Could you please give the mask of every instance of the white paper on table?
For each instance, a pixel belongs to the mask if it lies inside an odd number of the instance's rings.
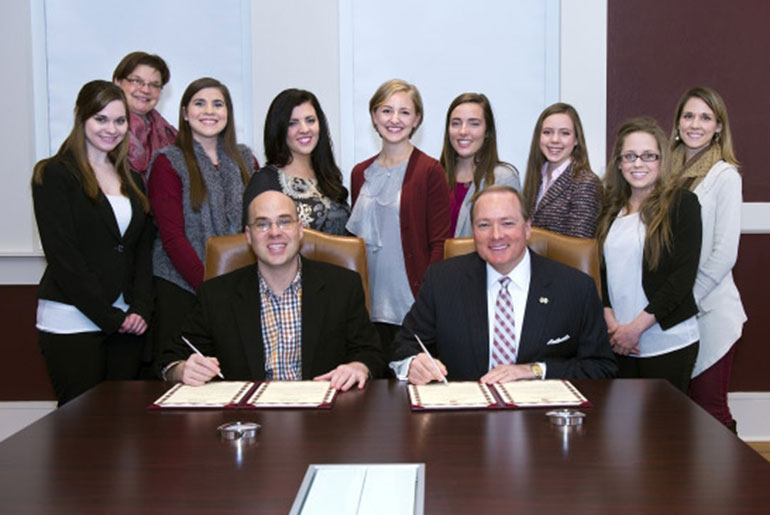
[[[194,386],[178,384],[173,387],[154,403],[159,406],[164,407],[215,407],[238,403],[249,390],[254,383],[247,381],[213,381],[200,386]]]
[[[256,406],[318,406],[322,404],[331,402],[335,393],[330,381],[271,381],[262,383],[247,402]]]

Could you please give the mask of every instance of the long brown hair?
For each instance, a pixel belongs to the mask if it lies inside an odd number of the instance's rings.
[[[529,209],[533,211],[542,179],[542,168],[547,159],[540,149],[540,138],[543,124],[545,119],[554,114],[567,114],[570,118],[574,127],[577,143],[571,154],[573,177],[583,170],[591,170],[582,124],[579,115],[572,105],[564,103],[555,103],[545,109],[540,115],[534,127],[527,166],[523,191],[524,197]]]
[[[43,184],[45,166],[53,160],[66,160],[65,156],[70,155],[76,167],[66,166],[81,184],[86,195],[92,202],[97,203],[102,193],[94,172],[88,160],[85,131],[85,122],[97,114],[113,101],[120,101],[125,110],[127,126],[129,112],[125,95],[119,86],[105,80],[95,80],[85,84],[79,91],[76,101],[73,128],[54,156],[40,161],[35,165],[33,173],[33,184]],[[149,212],[149,204],[146,197],[132,178],[127,160],[129,141],[128,132],[122,141],[106,155],[115,168],[121,183],[121,192],[128,197],[130,191],[136,196],[145,212]]]
[[[735,154],[726,105],[720,94],[708,86],[697,86],[691,88],[684,92],[679,101],[676,108],[670,140],[672,150],[685,143],[679,139],[679,124],[685,104],[692,98],[699,98],[712,110],[715,116],[717,124],[721,124],[722,128],[720,133],[716,133],[712,139],[711,143],[719,145],[723,160],[737,168],[740,164]]]
[[[249,177],[248,168],[238,150],[235,134],[235,125],[233,107],[231,97],[227,87],[216,79],[205,77],[193,81],[187,88],[181,97],[179,116],[179,131],[175,145],[182,150],[187,168],[190,181],[190,200],[194,211],[199,211],[207,195],[207,190],[195,155],[193,143],[194,139],[191,128],[185,117],[185,113],[194,95],[199,91],[206,88],[216,88],[223,94],[227,111],[227,122],[225,127],[219,135],[225,154],[231,158],[238,166],[241,172],[241,177],[244,184],[248,183]]]
[[[478,191],[482,181],[488,186],[494,184],[494,169],[499,165],[511,166],[499,160],[497,145],[496,127],[491,105],[487,97],[480,93],[463,93],[454,99],[447,110],[446,118],[444,140],[440,161],[446,172],[447,181],[450,189],[456,185],[456,169],[457,153],[451,143],[449,132],[452,112],[460,105],[466,103],[478,104],[482,108],[486,129],[485,136],[482,145],[474,156],[474,175],[473,179],[476,190]]]
[[[621,154],[626,137],[633,133],[640,132],[650,134],[656,141],[660,155],[658,178],[651,192],[640,207],[640,216],[646,228],[644,251],[644,257],[651,269],[657,268],[663,249],[670,249],[672,232],[669,213],[676,189],[670,177],[671,157],[668,141],[663,131],[655,120],[649,117],[641,117],[628,120],[618,129],[610,160],[607,165],[604,180],[604,198],[603,209],[597,227],[597,241],[600,257],[608,233],[614,219],[623,208],[627,208],[631,193],[631,188],[623,176],[621,169]]]

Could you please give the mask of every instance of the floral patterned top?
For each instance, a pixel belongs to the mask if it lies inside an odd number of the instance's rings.
[[[346,203],[339,203],[324,195],[318,187],[317,180],[290,176],[273,166],[269,165],[259,169],[251,178],[251,182],[258,182],[257,192],[272,190],[280,191],[293,199],[297,205],[298,217],[304,227],[330,234],[343,235],[349,235],[345,227],[350,215],[350,206]],[[251,185],[249,189],[255,187]]]

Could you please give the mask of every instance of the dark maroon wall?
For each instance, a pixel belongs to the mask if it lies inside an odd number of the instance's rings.
[[[47,375],[41,353],[38,346],[35,326],[37,286],[0,286],[0,325],[3,329],[4,339],[2,354],[4,362],[3,372],[0,376],[0,401],[33,400],[56,400]]]
[[[770,173],[765,172],[770,96],[766,91],[770,79],[770,29],[770,2],[762,0],[745,0],[730,2],[719,0],[609,0],[608,4],[607,135],[607,149],[614,143],[614,132],[624,119],[639,115],[653,115],[668,133],[672,126],[673,111],[680,96],[687,88],[700,84],[712,86],[720,92],[727,104],[738,157],[742,163],[745,183],[744,196],[747,202],[770,201]]]
[[[770,202],[770,174],[766,171],[770,101],[767,86],[770,82],[770,3],[763,0],[745,0],[730,2],[719,0],[608,0],[607,149],[612,147],[616,128],[627,118],[639,115],[650,115],[656,117],[667,132],[671,129],[674,108],[682,92],[693,85],[704,84],[716,88],[726,101],[738,157],[742,164],[744,200],[748,202]],[[770,294],[770,235],[743,235],[734,274],[749,318],[736,351],[731,387],[731,391],[770,391],[770,375],[766,372],[770,357],[770,320],[766,300]]]

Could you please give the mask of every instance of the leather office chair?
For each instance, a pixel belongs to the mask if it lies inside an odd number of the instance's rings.
[[[304,228],[300,253],[304,257],[337,265],[358,272],[362,280],[367,309],[370,313],[370,300],[365,242],[360,238],[354,237],[330,235],[315,230]],[[245,266],[256,263],[256,258],[251,248],[248,244],[244,232],[232,235],[209,238],[207,242],[204,281]]]
[[[589,239],[567,236],[533,226],[528,244],[529,248],[540,255],[571,266],[589,275],[593,278],[600,296],[601,296],[601,288],[599,268],[598,251],[595,239]],[[472,236],[462,238],[450,238],[445,241],[444,258],[467,254],[476,250]]]

